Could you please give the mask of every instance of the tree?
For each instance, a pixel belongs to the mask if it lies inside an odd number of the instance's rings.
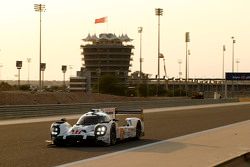
[[[108,94],[119,95],[124,95],[126,90],[125,84],[121,82],[119,78],[116,76],[110,74],[106,74],[106,75],[101,76],[100,81],[100,93]]]

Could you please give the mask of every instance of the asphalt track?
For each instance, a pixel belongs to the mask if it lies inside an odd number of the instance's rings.
[[[28,123],[24,124],[4,125],[0,125],[0,166],[53,166],[71,162],[121,150],[154,142],[188,134],[205,130],[230,124],[250,119],[250,104],[244,104],[246,105],[208,108],[185,110],[170,111],[155,113],[149,113],[145,114],[145,121],[146,135],[141,141],[133,141],[123,142],[111,147],[99,147],[95,146],[73,147],[60,147],[48,146],[45,140],[49,139],[49,127],[51,122]],[[70,120],[71,124],[76,120]]]

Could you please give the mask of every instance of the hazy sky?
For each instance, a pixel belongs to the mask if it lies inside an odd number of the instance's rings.
[[[118,35],[125,33],[133,39],[132,43],[135,47],[131,71],[139,70],[139,35],[137,31],[138,25],[143,27],[142,55],[144,59],[143,66],[143,72],[149,73],[155,75],[157,72],[157,18],[155,15],[155,8],[163,8],[164,13],[161,19],[161,52],[165,55],[166,59],[167,73],[169,77],[178,77],[178,59],[183,59],[182,72],[185,73],[185,32],[190,32],[191,41],[189,45],[191,51],[190,60],[190,77],[222,77],[222,45],[226,44],[225,63],[225,71],[231,71],[232,65],[232,41],[231,36],[234,36],[236,40],[235,49],[235,58],[240,60],[239,67],[239,71],[246,72],[250,72],[250,67],[249,63],[250,59],[249,43],[250,37],[250,0],[156,0],[152,1],[140,0],[93,0],[89,1],[83,0],[49,0],[45,1],[31,0],[0,0],[0,50],[0,80],[16,79],[17,70],[15,66],[16,60],[23,60],[23,67],[21,71],[21,79],[26,80],[28,72],[27,57],[31,58],[30,70],[30,78],[34,80],[38,80],[39,36],[39,13],[34,11],[33,3],[44,3],[46,6],[46,11],[42,16],[43,21],[42,26],[43,30],[42,49],[42,61],[47,63],[47,67],[45,73],[45,79],[52,80],[62,80],[61,65],[74,65],[71,74],[75,75],[76,71],[80,69],[81,63],[81,52],[80,45],[85,43],[80,39],[85,38],[89,33],[96,34],[109,31]],[[108,16],[108,25],[104,24],[94,24],[94,19],[98,18]],[[163,64],[161,61],[161,75],[163,75]],[[66,76],[70,75],[69,69]]]

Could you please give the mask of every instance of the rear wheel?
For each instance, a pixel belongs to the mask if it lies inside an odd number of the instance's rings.
[[[112,125],[110,132],[110,145],[115,145],[116,143],[116,129],[115,125]]]
[[[141,122],[139,120],[136,127],[136,135],[135,137],[138,141],[140,139],[142,132]]]

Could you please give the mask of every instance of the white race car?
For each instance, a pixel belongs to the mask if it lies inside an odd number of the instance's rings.
[[[121,140],[131,138],[140,139],[141,136],[144,136],[144,130],[143,111],[142,109],[130,110],[119,110],[115,108],[106,108],[102,109],[93,109],[80,117],[76,124],[72,127],[64,118],[60,121],[52,123],[50,130],[51,134],[51,140],[52,144],[59,145],[64,145],[81,143],[85,143],[91,141],[98,144],[109,145],[114,145],[117,140]],[[126,118],[122,125],[120,125],[122,121],[116,119],[120,114],[122,118],[123,117],[129,115],[133,115],[133,117]],[[140,115],[137,117],[135,116]]]

